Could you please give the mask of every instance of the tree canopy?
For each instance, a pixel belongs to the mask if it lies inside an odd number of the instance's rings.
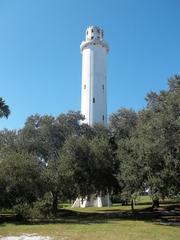
[[[59,201],[70,201],[74,199],[78,196],[87,196],[91,194],[106,193],[108,192],[114,194],[119,193],[123,199],[131,201],[132,206],[137,195],[147,190],[152,197],[154,206],[158,206],[158,202],[160,198],[180,196],[180,76],[176,75],[168,80],[168,89],[160,91],[159,93],[153,92],[148,93],[146,97],[147,105],[141,110],[137,112],[131,109],[121,108],[111,115],[109,119],[109,127],[107,128],[99,124],[91,126],[79,123],[83,118],[80,113],[71,111],[66,114],[61,114],[56,117],[48,115],[41,116],[37,114],[28,117],[23,128],[17,131],[4,130],[0,131],[0,206],[16,209],[19,204],[23,206],[29,205],[33,210],[36,206],[44,205],[40,210],[47,209],[50,203],[52,214],[56,215]],[[10,112],[8,107],[0,97],[0,117],[5,116],[7,118]]]
[[[9,107],[1,97],[0,98],[0,118],[4,117],[8,118],[9,114],[10,116],[10,111]]]

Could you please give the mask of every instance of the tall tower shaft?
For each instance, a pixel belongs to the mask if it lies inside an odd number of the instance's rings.
[[[103,34],[103,30],[96,26],[92,26],[87,28],[86,33],[86,39],[81,43],[80,48],[82,55],[82,78],[81,101],[81,113],[85,118],[82,122],[88,124],[92,126],[95,123],[100,123],[106,126],[107,122],[107,83],[106,62],[106,58],[109,48],[107,44],[104,40]]]

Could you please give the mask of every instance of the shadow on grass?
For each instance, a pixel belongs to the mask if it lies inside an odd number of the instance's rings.
[[[0,215],[0,227],[3,227],[5,223],[11,222],[17,224],[53,224],[59,223],[66,224],[96,224],[107,223],[110,221],[121,221],[130,220],[150,222],[171,226],[175,226],[180,225],[180,205],[178,204],[176,205],[170,205],[156,209],[153,209],[150,207],[142,209],[137,209],[133,211],[127,210],[126,211],[111,209],[102,210],[102,212],[84,212],[71,209],[62,209],[58,211],[57,216],[53,218],[39,219],[32,219],[25,222],[21,221],[17,221],[17,215]]]

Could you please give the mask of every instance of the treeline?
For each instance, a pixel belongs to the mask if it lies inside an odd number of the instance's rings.
[[[180,76],[174,76],[168,82],[168,90],[164,90],[159,93],[151,92],[146,97],[147,104],[145,108],[137,113],[131,109],[122,108],[110,116],[108,129],[102,126],[97,124],[92,127],[84,124],[79,124],[82,117],[80,113],[76,112],[70,112],[66,114],[60,114],[58,117],[34,115],[29,117],[26,122],[24,127],[18,131],[12,131],[6,130],[0,131],[0,209],[7,208],[11,209],[25,217],[46,217],[57,214],[58,207],[58,203],[75,200],[77,196],[86,196],[100,192],[105,193],[109,192],[112,195],[120,195],[121,199],[131,201],[133,206],[133,202],[137,195],[148,189],[153,201],[154,208],[159,205],[159,199],[178,197],[180,193]]]

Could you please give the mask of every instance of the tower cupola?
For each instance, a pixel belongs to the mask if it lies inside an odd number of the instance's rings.
[[[80,48],[81,52],[82,52],[84,48],[88,47],[90,45],[100,45],[102,48],[103,46],[108,53],[109,49],[108,45],[105,41],[104,38],[104,34],[102,29],[96,26],[91,26],[86,29],[86,34],[85,41],[82,42],[80,46]]]
[[[96,26],[91,26],[87,28],[86,33],[86,41],[95,40],[93,39],[100,40],[102,41],[103,39],[103,30],[100,28]]]

